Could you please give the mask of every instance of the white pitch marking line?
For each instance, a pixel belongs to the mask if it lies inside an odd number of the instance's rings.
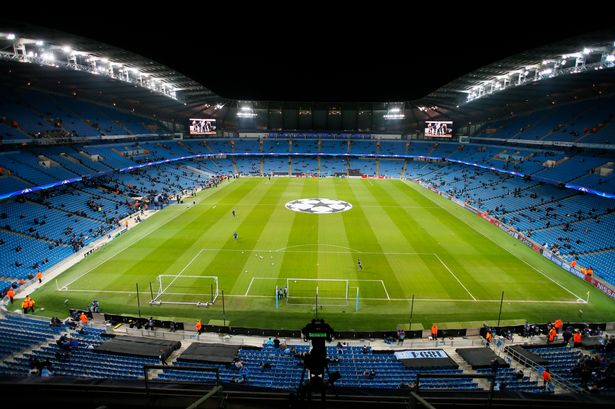
[[[384,289],[387,299],[387,300],[391,300],[391,299],[388,292],[385,284],[383,280],[377,280],[380,281]]]
[[[248,296],[250,289],[254,281],[254,278],[256,277],[252,277],[248,287],[244,295],[247,296]]]
[[[419,298],[415,298],[415,301],[432,302],[459,302],[498,303],[502,301],[499,299],[488,300],[484,299],[474,301],[469,299],[450,299],[446,298],[442,299],[433,299],[427,298],[423,299]],[[580,302],[576,301],[558,300],[505,300],[505,302],[512,303],[543,303],[566,304],[586,304],[586,301]],[[109,290],[83,289],[68,289],[64,292],[108,293],[125,294],[131,295],[137,293],[133,291]],[[259,295],[231,294],[225,294],[225,297],[259,298],[272,298],[275,296]],[[389,299],[383,298],[362,298],[363,300],[376,301],[411,301],[411,298],[393,298]],[[176,295],[185,296],[189,295],[200,296],[208,296],[211,294],[189,293],[164,293],[170,295]],[[363,280],[366,281],[381,281],[379,280]],[[273,278],[262,278],[265,279],[275,279]]]
[[[316,243],[318,244],[307,244],[295,245],[286,247],[278,248],[280,249],[271,250],[269,251],[277,252],[281,252],[288,249],[298,247],[315,246],[319,247],[320,246],[324,246],[338,248],[350,250],[353,252],[360,252],[361,254],[361,251],[353,249],[349,247],[336,245],[328,244],[320,244]],[[310,251],[313,252],[315,251]]]
[[[160,295],[161,297],[166,291],[183,273],[205,249],[201,249],[190,261],[175,277],[161,292]]]
[[[78,289],[65,289],[67,290],[62,290],[62,292],[82,292],[93,293],[97,292],[102,293],[108,293],[127,294],[136,294],[136,292],[134,291],[130,291],[110,290],[98,290]]]
[[[138,243],[146,237],[148,237],[150,232],[147,234],[145,234],[134,242],[128,245],[122,249],[110,256],[101,261],[93,267],[88,270],[67,284],[60,287],[68,289],[68,287],[101,265],[109,261],[117,256],[129,248]],[[177,214],[155,229],[156,230],[161,229],[176,218],[183,214],[185,212],[178,212]]]
[[[433,253],[435,256],[440,262],[449,272],[456,280],[465,290],[470,296],[474,301],[478,301],[459,279],[453,272],[443,261],[439,256],[437,253]]]
[[[287,250],[282,252],[287,253],[317,253],[315,252],[326,254],[352,254],[353,252],[357,252],[362,254],[373,255],[432,255],[435,253],[409,252],[372,252],[349,249],[352,251],[334,251],[312,250]],[[240,251],[269,253],[274,252],[281,252],[285,248],[279,249],[243,249],[245,250],[238,249],[216,248],[206,248],[205,250],[211,251],[230,252],[238,252]]]
[[[525,260],[519,259],[520,260],[533,269],[563,289],[574,296],[578,299],[582,299],[582,298],[571,291],[550,277],[545,274],[540,270],[527,262]]]
[[[527,265],[563,289],[577,298],[578,299],[583,299],[565,287],[561,284],[545,274],[540,270],[535,267],[524,260],[520,258],[509,250],[499,244],[499,243],[483,233],[470,224],[467,223],[463,220],[455,216],[459,220],[487,239],[494,243],[499,247]]]

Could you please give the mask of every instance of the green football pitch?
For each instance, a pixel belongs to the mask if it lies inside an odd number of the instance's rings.
[[[559,268],[523,244],[459,206],[411,182],[389,180],[274,178],[240,178],[200,193],[196,199],[163,209],[33,293],[39,307],[45,307],[43,314],[65,316],[68,308],[84,308],[93,299],[98,299],[104,312],[137,315],[139,299],[141,315],[190,322],[198,318],[206,322],[225,319],[231,326],[288,329],[300,329],[315,313],[318,291],[318,316],[326,319],[337,330],[391,330],[410,321],[411,301],[414,295],[412,323],[429,327],[434,322],[450,327],[497,321],[503,291],[502,319],[537,322],[557,320],[615,321],[615,304],[595,288]],[[340,199],[353,205],[349,211],[331,214],[298,213],[285,208],[287,202],[305,198]],[[276,304],[275,287],[288,286],[289,296]],[[213,305],[205,306],[210,300],[217,284],[217,298]],[[357,269],[360,257],[363,269]]]

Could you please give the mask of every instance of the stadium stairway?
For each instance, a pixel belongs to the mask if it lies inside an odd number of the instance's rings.
[[[541,374],[527,367],[513,359],[510,355],[505,352],[503,348],[493,348],[494,352],[502,358],[509,364],[512,371],[517,371],[521,370],[524,374],[524,377],[522,381],[528,387],[528,391],[535,392],[545,392],[541,387],[540,390],[534,389],[541,380]],[[561,388],[555,388],[554,393],[566,392]],[[535,337],[536,342],[542,342],[542,339]],[[510,388],[510,383],[509,386],[509,390],[511,389],[518,390],[518,386]],[[510,371],[501,371],[504,372],[510,373]]]
[[[165,361],[168,366],[174,366],[178,364],[177,359],[192,343],[189,341],[182,341],[179,349],[175,350],[169,355]],[[156,379],[161,380],[160,375],[164,374],[164,370],[149,370],[149,379],[156,380]]]
[[[480,372],[474,369],[456,352],[454,347],[445,347],[443,348],[447,353],[451,359],[452,359],[458,364],[460,369],[462,369],[464,374],[480,374]],[[485,390],[490,390],[490,384],[489,380],[485,379],[476,379],[474,380],[478,385],[479,387]]]

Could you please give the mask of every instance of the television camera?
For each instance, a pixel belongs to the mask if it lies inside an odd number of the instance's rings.
[[[325,401],[326,389],[328,385],[333,386],[335,382],[341,377],[339,371],[329,372],[327,362],[327,353],[325,343],[333,340],[334,331],[329,324],[325,323],[324,319],[312,319],[301,331],[304,342],[310,340],[313,348],[307,353],[301,354],[296,354],[295,356],[304,360],[304,367],[301,378],[298,391],[301,399],[305,399],[306,394],[311,401],[311,392],[314,390],[321,392],[323,402]],[[309,377],[308,381],[304,383],[305,373],[309,369]],[[326,381],[324,378],[325,371],[329,377]]]

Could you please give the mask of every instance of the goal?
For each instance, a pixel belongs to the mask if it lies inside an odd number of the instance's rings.
[[[215,303],[218,297],[218,276],[158,275],[156,280],[157,284],[155,289],[152,289],[152,299],[149,303],[154,305],[167,304],[193,305],[200,306],[207,306]]]
[[[315,305],[317,301],[319,306],[344,306],[348,305],[349,289],[349,280],[343,279],[321,279],[299,278],[287,278],[286,283],[287,293],[286,302],[290,305]]]

